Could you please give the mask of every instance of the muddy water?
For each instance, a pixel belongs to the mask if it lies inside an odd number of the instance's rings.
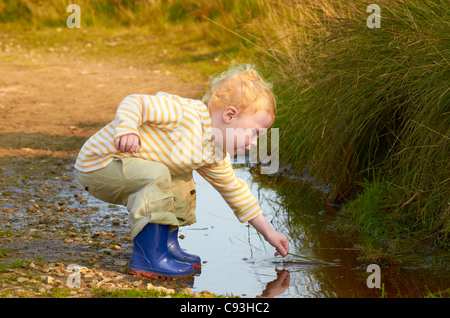
[[[188,284],[196,293],[205,290],[216,294],[246,297],[391,297],[422,297],[433,293],[446,291],[450,286],[450,280],[445,267],[449,265],[434,251],[427,251],[412,265],[380,266],[380,283],[384,289],[368,288],[367,279],[371,273],[366,272],[368,263],[358,261],[355,249],[356,237],[339,219],[339,212],[328,208],[311,197],[284,198],[272,188],[255,183],[248,168],[238,168],[236,172],[237,176],[245,180],[259,200],[267,219],[272,223],[274,228],[288,236],[292,253],[319,260],[313,261],[290,255],[284,259],[273,256],[274,250],[250,225],[239,223],[220,195],[198,174],[194,174],[197,190],[197,223],[179,230],[184,237],[180,242],[181,246],[188,251],[200,255],[203,262],[202,270]],[[42,257],[48,262],[62,260],[68,264],[73,263],[126,273],[126,264],[132,251],[125,207],[106,204],[92,197],[82,189],[74,177],[72,159],[56,160],[21,159],[17,161],[2,160],[1,214],[0,228],[20,234],[12,237],[4,237],[0,243],[13,250],[7,254],[10,258],[35,259]],[[121,246],[117,251],[110,246]],[[294,182],[288,186],[299,186]]]

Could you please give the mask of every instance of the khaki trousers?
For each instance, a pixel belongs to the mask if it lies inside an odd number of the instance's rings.
[[[126,206],[129,213],[128,222],[131,228],[131,240],[149,223],[171,225],[171,232],[181,226],[189,225],[196,222],[195,212],[196,196],[192,172],[181,175],[172,176],[169,170],[164,164],[137,158],[127,158],[123,159],[115,158],[107,167],[91,172],[78,172],[78,178],[82,186],[86,188],[91,195],[103,201],[114,204],[120,204]]]

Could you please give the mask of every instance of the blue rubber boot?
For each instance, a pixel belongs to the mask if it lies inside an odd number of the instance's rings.
[[[168,234],[168,251],[176,260],[188,263],[192,265],[194,270],[198,270],[201,269],[201,259],[198,255],[190,254],[182,250],[178,242],[178,229]]]
[[[167,242],[169,231],[169,226],[165,225],[149,223],[143,229],[134,239],[134,245],[129,265],[132,272],[139,274],[143,274],[149,277],[154,275],[166,277],[174,277],[187,276],[193,274],[193,269],[191,265],[187,263],[179,262],[168,253]]]

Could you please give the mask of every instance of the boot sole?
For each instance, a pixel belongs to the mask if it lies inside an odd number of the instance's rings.
[[[144,271],[135,270],[131,270],[129,271],[133,274],[139,275],[143,275],[149,278],[157,276],[158,277],[169,280],[175,278],[182,278],[189,277],[193,275],[193,273],[177,275],[169,275],[157,273],[155,273]]]

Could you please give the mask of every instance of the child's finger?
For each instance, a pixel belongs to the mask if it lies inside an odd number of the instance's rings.
[[[124,136],[126,138],[124,144],[124,152],[132,153],[134,150],[136,142],[135,135],[130,135],[132,134]]]
[[[124,152],[124,145],[126,141],[127,140],[123,137],[125,136],[121,136],[119,139],[119,147],[118,149],[122,152]]]
[[[133,135],[132,141],[132,145],[129,151],[131,152],[129,153],[134,153],[138,152],[139,148],[139,138],[135,135]]]
[[[125,135],[120,137],[120,141],[119,150],[122,152],[126,152],[127,144],[127,135]]]
[[[132,148],[130,150],[131,153],[135,153],[139,151],[140,145],[139,147],[139,143],[138,141],[134,141],[133,144]]]
[[[289,248],[288,242],[286,241],[281,241],[279,245],[276,247],[277,251],[274,255],[276,256],[281,255],[283,257],[284,257],[288,254]]]
[[[289,243],[286,239],[286,241],[282,241],[283,246],[285,250],[285,257],[289,252]]]
[[[121,146],[120,147],[122,152],[128,152],[130,146],[129,143],[129,136],[127,135],[125,135],[121,137],[121,143],[120,141]]]
[[[119,137],[115,139],[114,140],[114,144],[116,149],[120,151],[120,137]]]

